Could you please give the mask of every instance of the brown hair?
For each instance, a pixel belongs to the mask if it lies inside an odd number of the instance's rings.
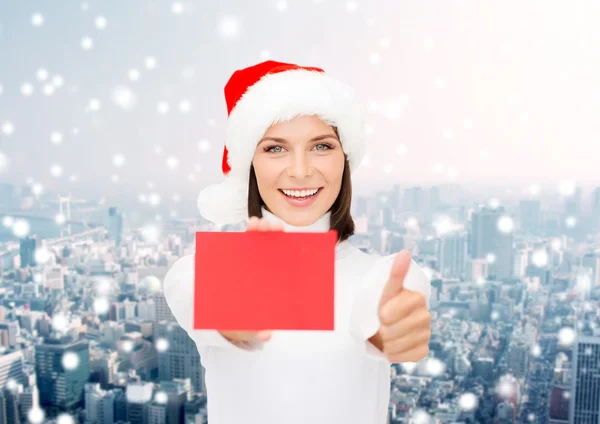
[[[330,221],[330,229],[338,231],[338,242],[344,241],[354,234],[355,229],[355,225],[351,215],[352,187],[350,169],[347,155],[345,155],[344,167],[341,186],[338,196],[329,211],[331,212]],[[249,179],[248,206],[248,217],[254,216],[262,218],[262,212],[261,207],[265,204],[259,192],[256,176],[253,165],[251,165]],[[337,135],[337,128],[334,129]]]

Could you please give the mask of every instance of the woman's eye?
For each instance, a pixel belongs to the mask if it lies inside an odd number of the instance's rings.
[[[281,152],[281,146],[273,146],[267,149],[270,152],[277,153]],[[276,150],[277,149],[279,150]]]
[[[315,146],[316,150],[322,150],[320,151],[331,149],[331,146],[327,144],[319,144]]]

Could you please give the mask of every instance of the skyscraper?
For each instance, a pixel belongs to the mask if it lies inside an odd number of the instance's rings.
[[[520,216],[521,230],[527,233],[534,234],[538,233],[541,229],[541,222],[542,218],[541,211],[541,204],[540,200],[534,199],[524,199],[520,201]]]
[[[582,191],[580,187],[577,187],[572,195],[565,198],[564,203],[564,212],[565,216],[570,216],[579,217],[581,210],[581,201]]]
[[[412,187],[408,188],[404,191],[404,195],[401,207],[402,211],[409,211],[419,213],[423,212],[424,200],[424,193],[422,187]]]
[[[123,217],[121,212],[115,207],[110,207],[108,211],[109,219],[108,228],[108,232],[111,239],[114,240],[116,245],[120,245],[123,233]]]
[[[56,408],[60,410],[69,410],[77,406],[83,398],[84,386],[89,376],[89,346],[87,340],[73,341],[69,337],[44,339],[44,343],[35,347],[35,369],[38,387],[40,394],[40,403],[42,407]]]
[[[157,322],[162,321],[176,321],[166,301],[164,294],[160,290],[153,295],[153,299],[155,306],[155,316]]]
[[[587,268],[591,269],[592,273],[591,274],[591,286],[600,286],[600,254],[591,252],[584,255],[581,259],[581,266]]]
[[[204,370],[201,364],[199,354],[194,341],[188,336],[187,332],[174,322],[160,321],[155,326],[155,340],[160,339],[166,339],[168,343],[168,348],[163,352],[159,352],[159,379],[162,381],[169,381],[176,379],[190,378],[192,384],[196,392],[204,392]]]
[[[493,208],[483,206],[477,211],[473,212],[471,220],[472,244],[471,250],[472,258],[487,258],[490,262],[488,270],[490,278],[503,279],[511,278],[513,274],[513,231],[502,232],[499,228],[499,220],[511,218],[505,212],[503,207]]]
[[[7,384],[11,381],[16,383],[23,384],[25,380],[25,376],[23,372],[23,354],[21,350],[5,353],[0,356],[0,391],[7,387]]]
[[[591,203],[592,221],[593,228],[597,231],[600,231],[600,187],[598,187],[593,190]]]
[[[571,392],[569,422],[574,424],[593,423],[600,422],[600,381],[597,377],[600,371],[600,337],[578,337],[573,346],[572,364],[573,376],[571,384]]]
[[[452,232],[442,235],[440,242],[439,256],[438,260],[440,273],[445,278],[464,278],[465,274],[465,270],[467,250],[467,232]]]
[[[440,189],[437,185],[429,189],[428,206],[426,210],[427,215],[430,216],[434,214],[440,206],[441,202],[441,198]]]
[[[32,267],[36,265],[35,256],[35,252],[38,246],[38,242],[37,238],[34,234],[33,236],[28,236],[20,239],[20,248],[19,252],[20,258],[20,267],[24,268],[28,266],[32,266]]]

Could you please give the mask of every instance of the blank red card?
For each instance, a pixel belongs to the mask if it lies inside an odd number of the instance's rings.
[[[228,232],[196,232],[194,329],[239,330],[248,331],[261,329],[282,330],[334,330],[334,280],[335,246],[337,242],[337,232],[333,230],[323,233],[311,233],[272,231]]]

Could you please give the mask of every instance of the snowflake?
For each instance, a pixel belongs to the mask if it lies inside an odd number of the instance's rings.
[[[107,25],[107,21],[105,17],[101,16],[97,16],[95,20],[95,24],[97,29],[105,29]]]
[[[467,411],[471,411],[476,409],[478,405],[478,399],[476,395],[472,393],[463,393],[459,398],[458,403],[461,410]]]
[[[239,23],[237,18],[228,16],[221,19],[218,25],[218,31],[221,36],[228,39],[236,37],[240,31],[239,27]]]
[[[80,360],[78,355],[74,352],[68,351],[70,352],[64,352],[66,353],[62,356],[62,360],[61,362],[63,367],[67,370],[71,371],[76,369],[79,365]]]
[[[508,216],[504,216],[500,218],[499,218],[497,223],[497,227],[500,232],[503,233],[508,233],[512,232],[514,227],[514,223],[512,217]]]
[[[93,48],[93,40],[89,37],[85,37],[81,40],[80,44],[83,50],[89,50]]]
[[[34,92],[34,88],[32,84],[28,82],[26,82],[21,85],[21,93],[22,95],[27,97],[32,95]]]
[[[38,27],[44,24],[44,17],[39,13],[34,13],[36,14],[32,15],[31,20],[32,25]]]

